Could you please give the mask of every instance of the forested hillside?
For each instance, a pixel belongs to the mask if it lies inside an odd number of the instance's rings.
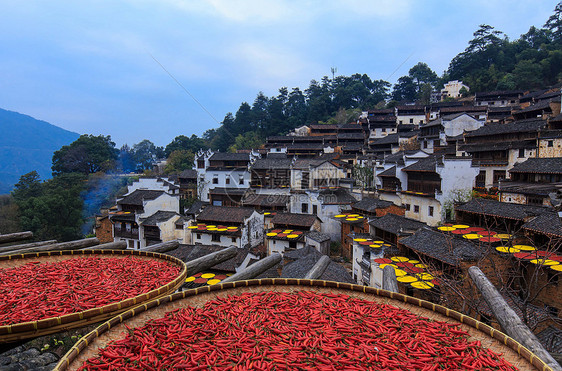
[[[77,139],[79,135],[50,124],[19,113],[0,109],[0,154],[0,194],[9,193],[13,186],[18,180],[21,175],[34,170],[44,179],[51,178],[51,160],[55,151]]]

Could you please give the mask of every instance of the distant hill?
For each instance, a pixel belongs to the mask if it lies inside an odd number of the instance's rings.
[[[43,121],[15,112],[0,109],[0,194],[9,193],[14,184],[18,182],[20,176],[34,170],[38,172],[43,180],[51,177],[51,164],[53,153],[64,145],[68,145],[79,137],[79,134],[68,131]]]

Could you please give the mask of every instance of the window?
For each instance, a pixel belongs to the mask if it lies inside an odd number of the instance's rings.
[[[494,170],[493,173],[493,183],[497,183],[501,180],[506,178],[506,171],[504,170]]]
[[[403,124],[403,121],[401,120],[399,120],[399,124]]]
[[[177,230],[182,230],[183,228],[183,224],[176,224],[175,227]]]
[[[406,211],[410,211],[410,204],[405,204],[405,207]]]
[[[244,185],[244,179],[243,175],[240,175],[239,178],[239,185]]]
[[[236,243],[237,238],[235,237],[231,237],[231,241],[232,243]]]
[[[382,131],[383,133],[386,132],[386,128],[382,128]]]
[[[419,205],[414,205],[414,213],[419,213]]]
[[[312,214],[317,215],[318,211],[318,207],[317,205],[313,205],[313,209]]]
[[[201,234],[197,234],[196,237],[196,239],[201,239]]]
[[[228,186],[230,183],[230,178],[228,175],[225,180],[225,182]]]
[[[220,235],[218,234],[212,234],[211,241],[214,242],[220,242]]]
[[[553,147],[553,140],[549,140],[548,143],[548,147]]]
[[[413,124],[414,120],[413,118],[410,118],[409,122],[412,124]]]
[[[205,161],[202,159],[198,159],[197,162],[197,168],[202,169],[205,167]]]
[[[428,211],[429,216],[433,216],[434,211],[434,207],[433,206],[429,206]]]
[[[308,213],[308,204],[306,203],[302,203],[301,208],[301,212],[304,213]]]
[[[525,157],[525,149],[519,149],[519,152],[518,157],[521,158]]]
[[[214,177],[212,180],[212,184],[218,184],[218,177]]]
[[[423,148],[426,148],[424,149],[428,148],[428,141],[424,141],[423,144]]]

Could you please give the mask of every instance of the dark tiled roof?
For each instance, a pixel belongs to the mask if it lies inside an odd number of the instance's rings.
[[[552,158],[530,158],[523,162],[515,165],[510,171],[512,173],[522,172],[523,173],[533,173],[556,174],[562,174],[562,157],[556,157]]]
[[[478,129],[470,132],[466,134],[466,137],[472,137],[493,135],[513,133],[528,132],[534,132],[546,126],[546,121],[541,119],[527,119],[505,124],[495,123],[489,123]]]
[[[234,223],[241,224],[254,213],[254,209],[249,208],[218,206],[206,206],[203,210],[197,217],[197,222],[211,222],[230,223]]]
[[[544,212],[546,213],[537,216],[527,222],[528,223],[523,224],[522,228],[552,236],[562,237],[562,223],[556,212]]]
[[[138,205],[143,206],[143,201],[149,200],[153,200],[157,198],[166,192],[158,190],[145,190],[137,189],[128,195],[124,196],[124,198],[118,201],[117,204],[132,205]]]
[[[550,109],[550,104],[551,102],[547,100],[544,100],[529,106],[521,110],[514,112],[514,116],[522,113],[526,113],[535,111],[547,109],[547,108]]]
[[[528,140],[526,141],[517,141],[511,142],[507,141],[491,143],[482,143],[464,144],[459,146],[459,149],[471,153],[477,152],[494,151],[499,151],[503,150],[524,148],[531,149],[536,148],[536,140]]]
[[[504,90],[502,91],[496,91],[486,92],[476,93],[475,96],[476,100],[483,99],[499,99],[503,98],[507,96],[518,96],[524,93],[522,90]]]
[[[131,222],[135,222],[135,214],[133,213],[126,213],[128,214],[121,213],[123,214],[110,214],[110,220],[113,221]]]
[[[278,213],[272,218],[271,222],[275,225],[281,225],[301,227],[310,228],[318,218],[316,215],[307,214],[289,213]]]
[[[195,200],[191,206],[186,210],[185,214],[194,216],[200,212],[203,208],[209,204],[208,202],[204,202],[199,200]]]
[[[554,326],[550,325],[539,333],[538,332],[537,337],[546,349],[548,351],[552,354],[562,354],[562,329],[553,327]]]
[[[279,207],[286,207],[290,200],[290,196],[286,195],[270,194],[272,195],[264,194],[259,194],[261,195],[251,193],[247,195],[242,201],[242,205],[246,206]]]
[[[334,132],[338,129],[337,125],[333,124],[312,124],[308,126],[311,128],[309,129],[316,130],[320,130],[318,129],[325,130],[333,130]]]
[[[214,188],[209,190],[209,194],[218,195],[225,195],[240,196],[245,194],[248,190],[248,188],[232,188],[216,187]]]
[[[351,195],[347,189],[339,188],[337,189],[326,189],[319,192],[318,200],[324,205],[340,205],[342,204],[347,205],[358,201],[353,195]]]
[[[487,215],[519,220],[524,220],[528,218],[542,214],[549,210],[545,207],[507,203],[480,198],[475,198],[455,208],[458,211],[468,212]]]
[[[192,169],[187,169],[183,171],[178,175],[178,178],[189,179],[197,179],[197,171]]]
[[[372,226],[391,233],[397,235],[401,235],[408,232],[413,232],[427,225],[423,223],[402,216],[389,213],[381,217],[377,217],[369,221],[369,224]]]
[[[458,266],[461,261],[473,261],[478,259],[481,255],[476,245],[468,241],[445,233],[439,232],[426,228],[422,228],[412,235],[401,239],[399,243],[421,254],[435,259],[453,266]]]
[[[333,158],[329,157],[320,156],[318,157],[307,159],[297,159],[293,165],[294,170],[295,169],[306,169],[318,167],[326,162],[328,162]]]
[[[408,166],[403,168],[402,171],[415,171],[432,172],[436,172],[436,165],[442,165],[442,156],[428,156],[430,157],[420,159],[414,163]]]
[[[158,223],[161,223],[167,221],[173,217],[180,214],[172,211],[164,211],[160,210],[155,213],[142,221],[140,225],[149,226],[157,226]]]
[[[390,134],[384,137],[375,139],[369,143],[372,145],[376,145],[391,144],[398,144],[399,140],[399,134],[397,133],[393,133],[395,134]]]
[[[394,166],[384,171],[377,175],[377,176],[388,177],[396,177],[396,166]]]
[[[507,193],[515,193],[529,195],[536,195],[547,196],[551,193],[555,193],[560,190],[562,190],[562,183],[558,182],[556,183],[539,183],[517,182],[505,181],[505,180],[501,182],[501,186],[500,191]]]
[[[375,212],[376,209],[386,208],[394,204],[389,201],[380,200],[380,199],[366,197],[360,201],[352,205],[353,208],[366,212]]]
[[[315,241],[320,243],[331,240],[331,238],[329,235],[316,231],[311,231],[306,233],[306,238],[309,238]]]
[[[271,158],[272,157],[269,157],[256,160],[251,169],[258,170],[284,169],[289,169],[292,163],[293,159],[287,157],[279,158],[275,157]]]
[[[215,152],[209,159],[209,161],[249,161],[250,157],[248,153],[239,153],[219,152]]]

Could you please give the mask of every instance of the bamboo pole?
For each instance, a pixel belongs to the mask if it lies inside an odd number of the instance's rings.
[[[50,240],[46,241],[43,241],[31,243],[16,245],[4,246],[0,247],[0,255],[8,255],[16,253],[19,250],[35,247],[39,246],[50,245],[56,244],[58,242],[55,240]]]
[[[127,247],[127,242],[125,241],[117,241],[119,242],[114,242],[97,245],[84,248],[81,250],[125,250]]]
[[[468,268],[468,273],[478,289],[505,333],[523,345],[541,359],[555,371],[562,371],[562,368],[550,354],[542,345],[535,335],[531,331],[521,320],[514,311],[507,303],[501,295],[480,269],[475,266]]]
[[[387,266],[383,268],[383,289],[389,291],[398,293],[399,292],[398,287],[397,280],[394,268],[390,266]]]
[[[249,266],[245,269],[229,277],[221,282],[231,282],[251,279],[254,278],[281,262],[282,258],[281,254],[275,253],[268,257],[260,260]]]
[[[179,241],[177,240],[172,240],[174,241],[169,241],[151,245],[141,249],[140,251],[155,252],[162,253],[176,249],[179,245]]]
[[[40,246],[19,250],[16,253],[21,254],[32,252],[50,251],[71,250],[75,250],[84,248],[99,244],[99,240],[96,237],[92,238],[83,239],[61,243],[48,245]]]
[[[0,244],[12,242],[29,239],[33,237],[33,233],[30,231],[26,231],[24,232],[20,232],[8,234],[0,234]]]
[[[316,263],[307,273],[304,278],[305,279],[319,279],[322,275],[328,266],[331,262],[331,260],[328,256],[324,255],[323,255]]]
[[[231,245],[231,247],[218,251],[190,261],[186,263],[187,272],[187,276],[190,276],[196,273],[202,272],[218,264],[233,258],[237,255],[237,247]]]

